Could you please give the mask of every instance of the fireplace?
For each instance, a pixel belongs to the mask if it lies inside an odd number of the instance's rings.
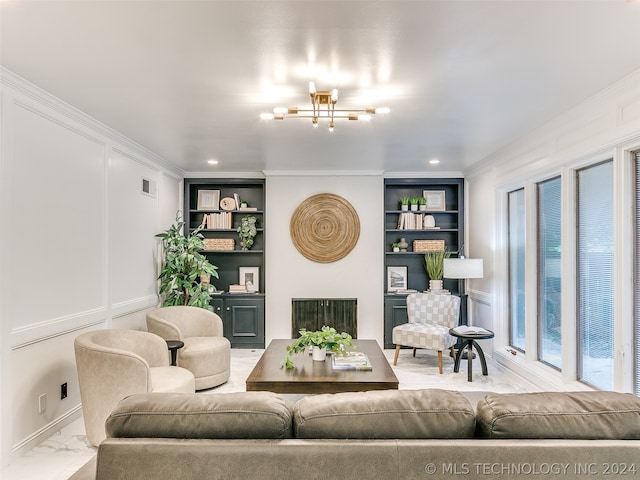
[[[327,298],[307,298],[303,299],[292,299],[292,338],[297,338],[299,335],[299,330],[304,329],[313,331],[321,329],[324,324],[334,328],[339,332],[345,332],[349,334],[354,338],[357,338],[357,299]]]

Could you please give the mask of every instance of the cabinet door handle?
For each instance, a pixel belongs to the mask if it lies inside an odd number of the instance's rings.
[[[230,311],[230,307],[227,307],[226,310],[229,311]]]

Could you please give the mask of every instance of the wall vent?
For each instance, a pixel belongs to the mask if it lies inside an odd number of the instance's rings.
[[[143,177],[142,180],[142,189],[141,193],[155,198],[157,195],[157,182],[154,180],[148,179]]]

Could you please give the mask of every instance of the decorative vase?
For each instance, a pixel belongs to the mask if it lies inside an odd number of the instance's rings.
[[[400,251],[399,247],[393,247],[393,252],[398,252]]]
[[[399,245],[401,253],[402,252],[406,252],[408,247],[408,243],[407,243],[405,238],[403,236],[400,240]]]
[[[315,346],[313,346],[312,353],[312,360],[315,361],[325,361],[326,357],[326,348],[322,348]]]
[[[417,211],[418,209],[418,205],[416,204],[412,204],[410,207],[411,211]]]
[[[429,283],[429,290],[432,291],[438,291],[442,290],[442,286],[443,282],[442,280],[430,280]]]
[[[425,215],[424,220],[424,228],[434,228],[435,226],[435,217],[431,215]]]

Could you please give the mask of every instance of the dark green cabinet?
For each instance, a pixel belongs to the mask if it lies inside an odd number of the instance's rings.
[[[424,268],[424,252],[414,250],[414,241],[433,240],[443,242],[446,249],[456,253],[464,244],[464,178],[388,178],[384,184],[384,280],[385,284],[384,301],[384,348],[393,348],[392,339],[392,331],[395,326],[407,322],[406,301],[406,294],[390,293],[387,284],[389,280],[389,267],[397,267],[406,272],[406,288],[420,292],[427,290],[429,279]],[[425,211],[404,211],[401,207],[401,198],[423,197],[426,191],[428,196],[434,195],[443,201]],[[459,294],[461,286],[460,280],[444,279],[444,288],[455,294]],[[393,243],[398,243],[404,238],[408,246],[405,252],[394,252],[392,247]],[[436,228],[425,228],[424,216],[432,216]]]
[[[223,322],[224,328],[224,336],[229,339],[233,348],[264,348],[265,341],[264,324],[264,296],[252,294],[247,296],[237,295],[215,296],[211,302],[214,312],[220,316]]]
[[[191,233],[207,219],[206,227],[200,231],[205,238],[205,249],[203,253],[213,265],[217,266],[218,278],[211,278],[211,283],[218,291],[229,292],[229,286],[244,283],[239,270],[257,272],[258,294],[229,294],[215,295],[211,301],[214,311],[223,318],[225,335],[231,342],[233,347],[248,348],[264,348],[265,314],[265,294],[266,290],[264,253],[265,241],[265,179],[241,179],[187,178],[184,182],[184,211],[185,231]],[[256,216],[257,234],[250,249],[242,250],[237,230],[244,216]],[[250,210],[238,208],[235,199],[241,199],[246,201]],[[234,247],[228,247],[232,241]]]

